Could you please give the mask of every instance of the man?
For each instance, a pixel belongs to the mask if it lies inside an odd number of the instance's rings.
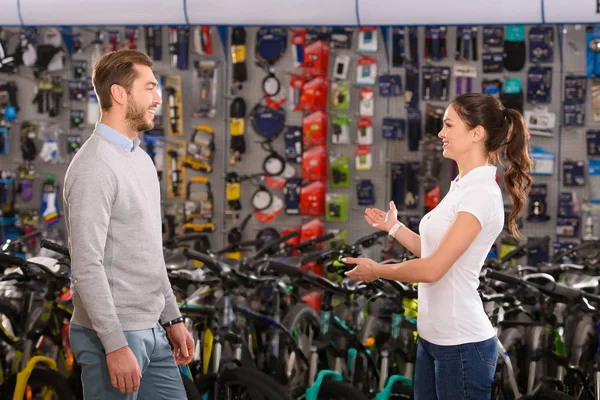
[[[74,157],[66,172],[63,194],[72,272],[74,314],[71,323],[70,337],[76,360],[81,366],[85,399],[143,399],[187,399],[177,364],[187,365],[193,357],[193,339],[183,323],[166,271],[162,245],[162,219],[160,203],[160,188],[156,170],[149,156],[139,146],[138,132],[153,129],[154,111],[161,103],[150,59],[143,53],[131,50],[119,50],[105,55],[94,65],[93,86],[101,108],[101,117],[93,133]],[[173,346],[172,352],[167,335]]]

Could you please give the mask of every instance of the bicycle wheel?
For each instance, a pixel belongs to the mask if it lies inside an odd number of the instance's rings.
[[[239,367],[223,371],[219,377],[219,392],[216,398],[234,398],[238,400],[246,399],[251,400],[292,400],[286,389],[270,376],[252,368]],[[208,394],[210,399],[214,394],[212,392],[214,387],[216,376],[214,374],[204,376],[196,381],[196,386],[201,396]]]
[[[317,398],[319,400],[334,400],[338,399],[342,400],[368,400],[367,396],[360,391],[356,389],[351,385],[347,383],[343,382],[324,380],[319,388],[319,392]]]
[[[32,399],[50,399],[54,400],[73,399],[73,394],[68,382],[61,374],[56,371],[44,368],[37,367],[32,370],[32,372],[26,385],[31,389]],[[0,399],[12,399],[15,389],[17,377],[14,373],[0,386]],[[52,397],[44,397],[44,393],[51,393]]]
[[[202,400],[202,396],[193,381],[189,379],[186,375],[182,374],[181,375],[183,383],[183,384],[186,394],[188,400]]]

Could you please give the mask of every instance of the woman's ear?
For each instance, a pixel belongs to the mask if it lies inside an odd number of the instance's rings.
[[[480,125],[472,129],[471,131],[473,143],[477,143],[481,142],[485,140],[485,132],[484,128]]]

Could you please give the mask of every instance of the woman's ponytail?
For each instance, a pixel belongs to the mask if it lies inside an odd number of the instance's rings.
[[[509,125],[507,138],[507,142],[505,146],[505,158],[508,163],[508,168],[504,176],[504,186],[511,196],[512,202],[512,210],[508,218],[508,229],[511,235],[517,239],[521,238],[517,223],[517,217],[523,212],[532,183],[532,179],[529,174],[532,167],[532,161],[528,154],[529,134],[521,114],[517,110],[509,109],[506,114]]]

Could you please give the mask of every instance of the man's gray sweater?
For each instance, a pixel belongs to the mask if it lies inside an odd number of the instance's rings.
[[[136,144],[131,151],[118,146],[95,131],[75,155],[66,172],[63,195],[71,263],[74,312],[71,322],[96,331],[107,353],[128,345],[123,331],[153,328],[161,317],[164,322],[180,317],[180,313],[167,275],[162,246],[162,219],[160,201],[160,188],[156,169],[148,154]]]

